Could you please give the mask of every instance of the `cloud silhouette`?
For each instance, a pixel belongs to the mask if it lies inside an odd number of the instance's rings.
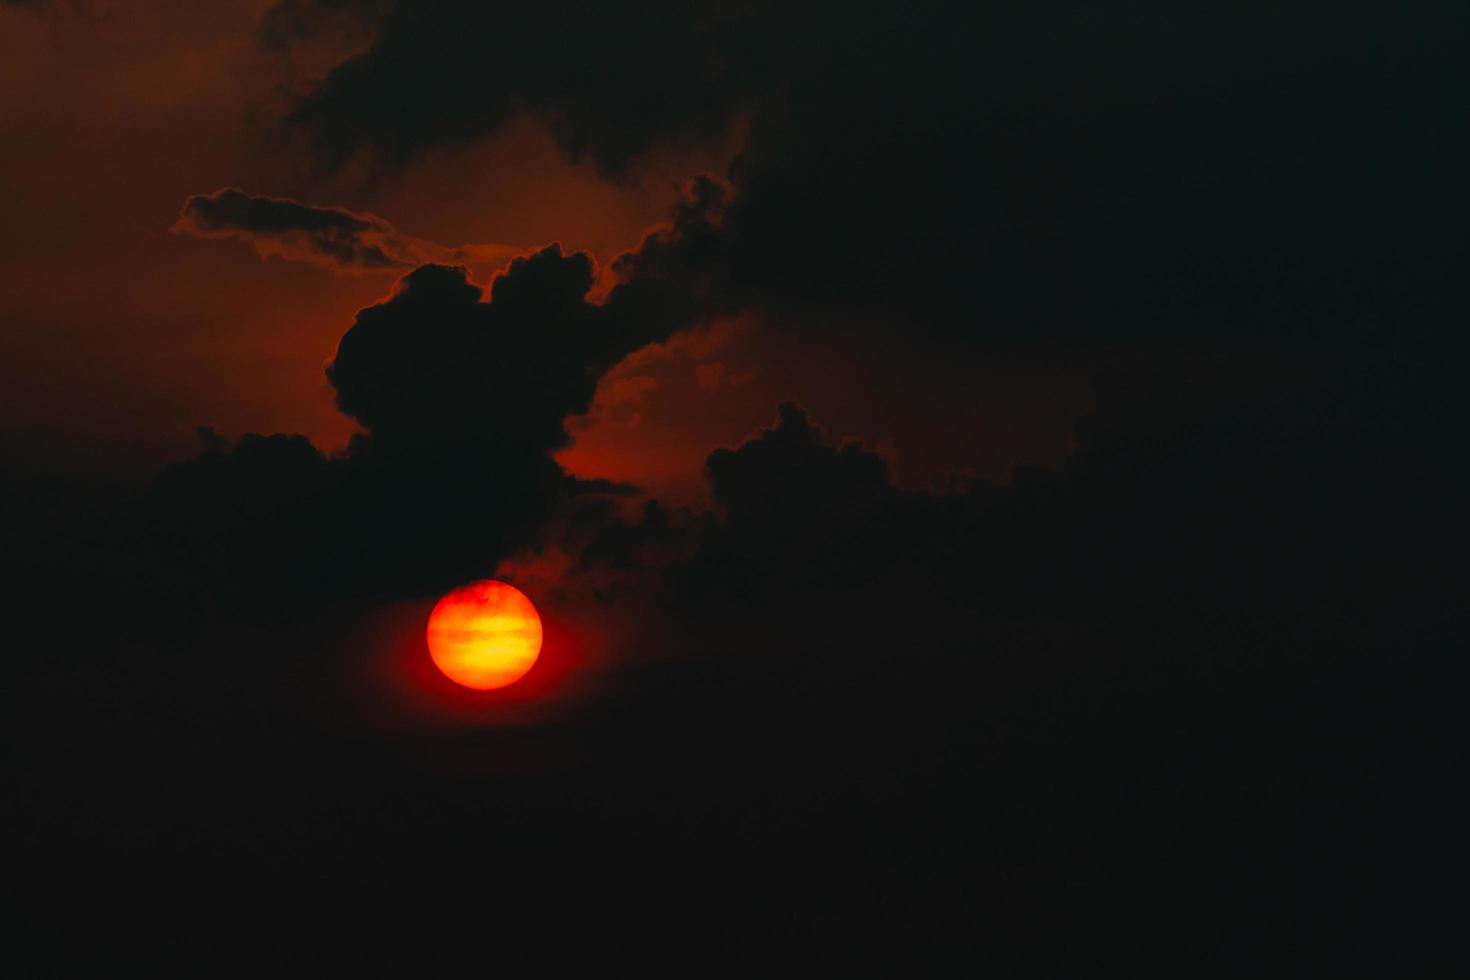
[[[332,69],[297,105],[291,121],[312,131],[324,160],[335,165],[364,150],[394,165],[406,164],[430,146],[462,144],[494,130],[524,107],[549,122],[562,148],[574,159],[589,158],[606,174],[620,177],[653,142],[674,134],[693,139],[710,138],[731,120],[740,102],[727,66],[728,34],[747,31],[748,17],[710,5],[659,1],[632,11],[620,6],[572,0],[554,18],[529,6],[486,7],[470,3],[437,4],[432,12],[412,3],[355,3],[291,1],[269,10],[265,19],[272,44],[348,11],[374,25],[374,42],[366,51]]]
[[[706,472],[716,499],[723,507],[728,520],[737,533],[799,534],[869,504],[892,489],[885,460],[852,441],[838,448],[827,446],[821,432],[809,422],[806,412],[793,402],[780,404],[777,424],[735,450],[717,449],[707,458]]]
[[[389,221],[371,214],[302,204],[291,200],[250,194],[236,188],[224,188],[210,194],[190,196],[185,202],[172,231],[196,237],[239,240],[248,244],[263,258],[275,256],[292,261],[301,261],[343,272],[377,272],[407,269],[429,262],[499,264],[522,251],[511,246],[490,244],[468,245],[452,248],[401,233]]]
[[[1465,291],[1457,288],[1459,224],[1452,219],[1470,144],[1438,123],[1457,111],[1444,80],[1458,75],[1457,29],[1442,8],[1391,20],[1339,5],[1235,4],[1228,14],[1153,3],[1106,10],[1080,1],[1023,9],[948,2],[866,9],[862,16],[836,16],[821,7],[659,3],[630,6],[577,1],[551,18],[528,6],[389,3],[377,19],[374,43],[327,73],[298,103],[293,120],[313,133],[329,165],[363,151],[401,167],[430,147],[462,145],[499,129],[519,108],[544,121],[569,156],[590,156],[611,176],[625,175],[647,149],[719,131],[738,114],[749,123],[749,145],[732,165],[718,229],[689,229],[656,260],[666,271],[718,289],[725,303],[962,337],[1140,342],[1175,348],[1294,338],[1433,336],[1465,318]]]
[[[578,497],[624,493],[626,488],[568,477],[550,456],[568,442],[565,420],[586,413],[600,376],[623,356],[666,337],[691,317],[686,296],[644,279],[617,283],[600,304],[587,300],[597,272],[591,257],[552,245],[512,261],[485,289],[471,281],[466,268],[429,264],[402,277],[389,297],[360,311],[326,369],[340,408],[365,428],[339,457],[325,458],[300,436],[246,435],[233,445],[211,436],[200,458],[172,466],[153,497],[152,513],[166,543],[203,573],[244,594],[275,591],[283,601],[318,594],[417,594],[490,574],[504,556],[537,544],[546,525]],[[273,206],[251,210],[262,233],[306,225],[352,229],[357,219]],[[277,568],[283,554],[298,555],[287,573]]]

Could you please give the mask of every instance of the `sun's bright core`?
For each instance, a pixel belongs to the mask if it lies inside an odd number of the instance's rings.
[[[483,580],[451,591],[438,602],[430,615],[427,628],[427,642],[433,662],[449,679],[469,688],[486,690],[504,687],[517,681],[529,671],[538,656],[542,642],[542,624],[534,606],[524,594],[513,586],[493,580]]]

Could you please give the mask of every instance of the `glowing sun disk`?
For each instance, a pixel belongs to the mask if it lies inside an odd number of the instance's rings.
[[[531,601],[514,586],[486,579],[451,591],[438,602],[430,615],[427,628],[427,640],[430,654],[437,667],[450,679],[466,687],[482,690],[500,688],[515,682],[528,672],[538,656],[542,642],[542,623]]]

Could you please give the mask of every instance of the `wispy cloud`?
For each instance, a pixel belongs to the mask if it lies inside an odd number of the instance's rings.
[[[189,196],[172,231],[201,238],[232,239],[247,243],[261,256],[309,263],[343,272],[403,271],[430,262],[450,264],[501,264],[523,251],[513,246],[500,244],[472,244],[450,247],[402,233],[390,222],[373,214],[305,204],[288,199],[249,194],[237,188],[224,188],[213,193]]]

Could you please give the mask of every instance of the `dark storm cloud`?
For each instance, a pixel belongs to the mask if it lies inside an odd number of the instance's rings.
[[[594,696],[536,726],[414,729],[378,719],[348,728],[333,714],[360,693],[376,620],[323,602],[277,617],[257,606],[219,616],[137,587],[133,560],[78,580],[23,578],[39,603],[16,618],[17,648],[68,654],[14,658],[52,681],[20,686],[19,730],[47,733],[16,758],[12,814],[26,844],[15,860],[21,942],[68,966],[171,951],[197,962],[228,946],[232,960],[274,968],[308,958],[343,970],[607,966],[613,974],[663,957],[835,962],[942,973],[959,964],[998,977],[1198,976],[1237,962],[1253,975],[1424,973],[1458,947],[1457,878],[1441,861],[1459,833],[1451,801],[1461,768],[1457,723],[1464,672],[1449,624],[1458,603],[1421,543],[1445,540],[1433,502],[1453,496],[1451,443],[1414,423],[1442,410],[1443,374],[1314,358],[1224,363],[1204,385],[1119,378],[1105,389],[1067,468],[949,495],[906,494],[886,486],[881,459],[833,443],[794,405],[745,444],[712,455],[710,471],[730,518],[688,525],[653,504],[627,526],[608,519],[587,564],[627,570],[597,620],[637,609],[636,657]],[[237,495],[199,512],[214,523],[250,507],[263,526],[296,508],[301,486],[336,465],[293,438],[211,442],[195,477],[217,470]],[[333,502],[263,569],[279,580],[348,527],[372,561],[380,527]],[[823,528],[814,539],[752,532],[804,523]],[[250,912],[269,901],[281,918],[262,934]],[[483,922],[503,927],[488,949]]]
[[[501,245],[470,245],[452,248],[403,234],[389,222],[375,215],[303,204],[291,200],[250,194],[235,188],[225,188],[207,195],[193,195],[186,200],[172,231],[204,238],[224,238],[246,242],[262,257],[276,256],[346,271],[376,271],[411,268],[427,261],[500,263],[520,250]]]
[[[666,337],[690,316],[683,300],[652,283],[632,281],[617,285],[602,304],[587,301],[596,269],[585,253],[565,254],[554,244],[514,261],[482,291],[461,267],[426,265],[403,277],[390,298],[360,311],[326,370],[342,410],[366,429],[340,458],[325,459],[301,437],[247,435],[234,445],[213,440],[199,459],[173,467],[152,501],[161,535],[201,570],[247,592],[278,590],[284,598],[309,594],[416,593],[489,574],[509,551],[538,544],[543,526],[575,497],[626,492],[625,488],[568,478],[550,456],[567,442],[564,419],[587,411],[601,373],[628,353]],[[253,224],[267,233],[308,216],[271,211]],[[340,216],[312,214],[310,220],[335,228]],[[296,556],[289,570],[275,568],[284,553]]]
[[[890,483],[886,461],[854,441],[832,447],[800,406],[788,401],[778,406],[776,422],[736,449],[715,449],[706,460],[705,472],[716,508],[715,514],[672,513],[655,500],[648,501],[635,522],[623,521],[608,511],[579,513],[563,546],[577,555],[566,581],[572,587],[590,584],[602,598],[683,588],[718,577],[723,582],[733,573],[761,576],[779,592],[789,586],[773,584],[815,577],[833,584],[829,575],[849,560],[856,538],[867,548],[884,548],[887,535],[875,533],[875,515],[900,504],[902,496]],[[871,571],[870,562],[863,560],[847,567],[848,573]]]
[[[835,449],[825,444],[821,431],[810,423],[804,410],[789,401],[779,407],[777,424],[737,449],[717,449],[706,461],[706,472],[716,499],[723,505],[730,524],[749,533],[799,534],[862,506],[890,490],[887,466],[883,459],[854,442]]]
[[[733,311],[744,305],[730,268],[731,238],[725,233],[723,222],[734,192],[728,183],[708,174],[700,174],[691,179],[670,211],[669,220],[645,235],[638,247],[618,256],[611,265],[616,279],[627,282],[650,281],[685,295],[693,308],[713,314]]]
[[[852,590],[954,599],[981,615],[1005,615],[1030,606],[1055,616],[1074,606],[1165,607],[1223,617],[1291,618],[1369,594],[1395,604],[1431,590],[1438,571],[1416,558],[1415,537],[1432,527],[1444,493],[1426,489],[1427,510],[1399,524],[1382,512],[1383,503],[1411,494],[1402,477],[1419,464],[1439,472],[1448,464],[1433,421],[1449,412],[1445,370],[1421,363],[1368,363],[1356,356],[1315,353],[1221,359],[1202,378],[1152,374],[1136,369],[1097,377],[1097,407],[1077,424],[1077,446],[1060,471],[1018,465],[1008,486],[977,483],[938,495],[894,488],[883,458],[856,443],[835,446],[793,402],[780,406],[776,422],[739,447],[712,451],[705,468],[716,507],[715,518],[674,520],[657,507],[630,523],[612,519],[583,551],[580,572],[664,591],[673,604],[776,608],[826,603],[839,608]]]
[[[1468,143],[1457,118],[1465,26],[1444,7],[1392,16],[1340,4],[1245,4],[1206,12],[1168,4],[1015,6],[944,3],[846,6],[840,14],[815,7],[573,4],[556,10],[392,3],[373,46],[333,70],[299,105],[295,121],[315,132],[330,163],[363,148],[401,165],[425,148],[466,142],[495,130],[520,106],[546,120],[569,155],[587,154],[616,174],[652,145],[718,129],[740,111],[750,118],[750,147],[731,169],[734,188],[714,250],[703,243],[684,271],[725,280],[741,305],[792,310],[829,318],[853,311],[922,323],[957,335],[1138,340],[1174,345],[1248,338],[1429,335],[1464,317],[1464,291],[1457,288]]]
[[[621,321],[619,304],[594,305],[585,301],[594,279],[593,263],[585,253],[564,255],[556,244],[517,259],[492,283],[487,302],[463,269],[429,264],[404,277],[391,300],[360,312],[327,370],[342,410],[368,428],[378,440],[428,441],[469,439],[541,454],[565,444],[564,418],[587,411],[598,378],[617,358],[668,334],[655,323]]]
[[[606,174],[620,174],[654,141],[673,136],[700,138],[715,134],[731,117],[737,104],[727,69],[726,36],[742,17],[721,13],[719,6],[660,1],[640,6],[635,19],[617,5],[574,0],[550,10],[526,5],[388,3],[377,26],[376,41],[366,52],[334,68],[300,104],[292,120],[314,131],[325,160],[336,165],[363,148],[398,166],[435,144],[463,144],[495,129],[523,107],[547,120],[564,148],[573,158],[590,157]],[[294,23],[309,23],[355,4],[294,2],[277,6],[265,16],[269,35],[278,37]]]

